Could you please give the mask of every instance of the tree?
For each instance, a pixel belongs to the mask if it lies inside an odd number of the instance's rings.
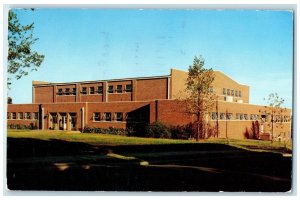
[[[7,104],[12,104],[12,98],[11,97],[7,97]]]
[[[282,109],[283,102],[284,104],[284,99],[279,97],[277,93],[271,93],[270,95],[269,93],[268,99],[264,98],[265,101],[267,101],[268,106],[264,106],[265,109],[260,111],[261,112],[266,115],[266,119],[268,116],[270,119],[269,123],[268,124],[271,128],[271,142],[273,141],[274,133],[274,124],[277,122],[282,122],[283,118],[282,113],[287,109],[283,108]]]
[[[200,137],[205,139],[207,136],[207,119],[209,111],[212,109],[215,103],[216,96],[212,90],[212,84],[215,77],[212,69],[205,69],[204,66],[205,60],[200,56],[194,58],[193,63],[188,70],[188,77],[186,81],[186,91],[187,95],[184,99],[185,104],[186,102],[186,107],[189,113],[196,116],[196,123],[197,127],[196,136],[196,140],[198,141]]]
[[[44,55],[42,55],[37,52],[32,50],[32,45],[39,39],[33,37],[34,23],[27,25],[21,25],[17,16],[14,11],[10,10],[8,14],[8,42],[9,46],[8,53],[8,66],[7,73],[8,71],[8,76],[7,80],[8,88],[10,88],[12,77],[15,77],[17,80],[24,76],[28,75],[29,71],[37,71],[44,59]]]

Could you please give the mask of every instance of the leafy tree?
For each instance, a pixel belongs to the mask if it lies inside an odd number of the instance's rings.
[[[7,104],[12,104],[12,98],[11,97],[7,97]]]
[[[279,97],[277,93],[271,93],[270,95],[269,93],[268,99],[264,98],[265,101],[267,101],[268,106],[264,106],[264,110],[259,111],[266,115],[266,119],[268,116],[270,119],[267,125],[271,127],[271,141],[273,141],[274,133],[274,124],[277,122],[282,122],[283,118],[282,114],[286,109],[282,107],[284,100],[283,98]]]
[[[188,112],[196,116],[196,126],[197,124],[196,138],[197,142],[200,138],[207,138],[207,125],[206,123],[208,114],[213,107],[215,103],[216,95],[212,91],[212,84],[215,77],[212,69],[205,69],[204,66],[205,60],[200,56],[194,58],[193,63],[188,70],[188,77],[186,81],[186,91],[187,95],[184,99],[186,106]]]
[[[11,84],[12,76],[19,80],[22,76],[26,76],[31,71],[37,71],[44,59],[44,55],[42,55],[37,52],[32,50],[32,45],[39,39],[33,37],[34,23],[27,25],[22,25],[17,17],[16,13],[11,9],[8,14],[8,42],[9,46],[8,53],[8,68],[7,70],[8,74],[8,78],[7,83],[9,88]]]

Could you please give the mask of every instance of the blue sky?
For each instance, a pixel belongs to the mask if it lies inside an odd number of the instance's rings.
[[[134,9],[130,10],[88,9],[43,9],[32,11],[19,9],[15,10],[22,24],[35,23],[35,36],[39,38],[33,48],[45,55],[45,59],[40,69],[17,81],[14,81],[9,94],[13,99],[13,103],[31,103],[31,80],[42,80],[52,82],[61,82],[108,79],[169,74],[171,67],[187,71],[195,56],[202,55],[205,59],[205,66],[223,72],[238,82],[250,86],[250,104],[266,104],[263,99],[270,93],[275,92],[285,99],[285,106],[292,107],[293,59],[293,13],[288,11],[224,10],[225,11],[211,10],[142,10]]]

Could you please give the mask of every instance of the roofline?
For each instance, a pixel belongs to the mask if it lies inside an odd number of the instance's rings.
[[[67,85],[80,83],[81,84],[86,84],[102,82],[112,82],[125,81],[138,80],[142,80],[157,79],[168,78],[172,76],[170,75],[163,75],[161,76],[157,76],[139,77],[126,78],[116,79],[99,80],[91,81],[84,81],[66,82],[59,82],[53,83],[55,82],[51,82],[44,84],[35,84],[32,86],[41,86],[58,85]]]

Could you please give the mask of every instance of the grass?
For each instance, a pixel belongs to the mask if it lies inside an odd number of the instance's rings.
[[[93,145],[110,145],[114,146],[123,145],[147,145],[182,144],[186,144],[197,143],[196,141],[192,140],[185,140],[163,139],[148,138],[134,137],[129,137],[116,135],[102,134],[91,134],[93,133],[84,134],[79,132],[57,131],[24,130],[20,130],[8,129],[7,133],[7,137],[16,138],[27,138],[44,140],[48,140],[55,139],[62,140],[70,142],[82,142]],[[274,142],[258,140],[240,140],[232,139],[228,140],[224,139],[209,139],[197,142],[200,143],[227,144],[232,146],[249,150],[262,151],[268,151],[284,153],[292,153],[292,146],[291,142]]]

